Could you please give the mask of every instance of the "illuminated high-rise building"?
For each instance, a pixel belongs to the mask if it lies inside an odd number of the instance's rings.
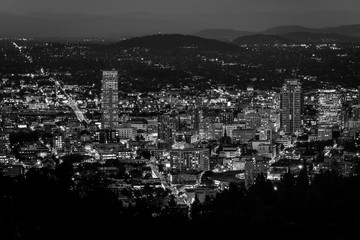
[[[286,79],[286,80],[281,90],[280,97],[280,107],[281,111],[280,118],[280,127],[287,133],[293,133],[300,129],[301,125],[301,116],[303,100],[302,93],[302,87],[300,81],[297,79]]]
[[[199,132],[200,128],[200,123],[203,117],[203,113],[202,110],[198,109],[200,108],[196,108],[192,111],[194,111],[194,130],[198,132]]]
[[[119,103],[118,96],[118,72],[114,70],[110,71],[103,71],[102,74],[101,100],[102,122],[102,129],[116,129],[118,126],[118,101]]]
[[[176,120],[175,118],[167,114],[165,114],[163,115],[158,117],[158,123],[159,121],[158,128],[158,139],[162,140],[165,144],[166,144],[167,148],[171,148],[175,141],[175,133],[177,129],[177,125]]]
[[[341,125],[342,123],[341,119],[342,105],[342,99],[341,95],[337,90],[333,89],[321,89],[319,90],[318,91],[318,102],[317,106],[318,114],[318,124],[325,125],[329,125],[329,127],[333,127],[335,125]]]

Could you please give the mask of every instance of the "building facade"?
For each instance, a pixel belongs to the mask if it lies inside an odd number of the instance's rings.
[[[174,169],[182,171],[191,170],[196,170],[205,171],[210,170],[209,149],[205,148],[206,149],[200,148],[188,148],[186,149],[174,149],[170,151],[170,160],[171,168]]]
[[[318,108],[317,106],[318,114],[318,124],[326,124],[330,126],[328,127],[331,127],[335,125],[342,125],[341,121],[342,103],[341,95],[337,90],[333,89],[320,89],[322,90],[318,90]]]
[[[293,133],[300,129],[301,125],[301,117],[303,100],[302,87],[299,79],[287,79],[284,84],[281,90],[280,97],[280,107],[281,111],[280,118],[280,127],[287,133]]]
[[[175,134],[177,127],[177,122],[176,118],[169,116],[171,115],[165,114],[163,115],[158,117],[158,138],[166,144],[167,148],[170,148],[175,142]]]
[[[118,113],[119,115],[118,104],[119,101],[118,96],[118,72],[114,70],[110,71],[103,71],[102,74],[101,99],[102,124],[102,129],[116,129],[118,126],[119,118]]]

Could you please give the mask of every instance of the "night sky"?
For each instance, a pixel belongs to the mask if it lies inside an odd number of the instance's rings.
[[[71,13],[79,13],[103,15],[122,15],[164,20],[181,21],[185,20],[197,23],[200,27],[217,28],[232,28],[240,30],[259,30],[280,25],[301,25],[309,27],[327,27],[360,23],[360,0],[313,0],[0,0],[1,4],[1,12],[7,12],[21,14],[32,12]]]
[[[78,12],[89,13],[112,14],[135,11],[147,11],[157,13],[179,12],[184,13],[188,12],[225,13],[229,13],[245,11],[252,11],[256,12],[261,11],[288,12],[286,11],[297,12],[304,12],[320,10],[333,11],[349,11],[358,10],[360,6],[360,2],[357,0],[270,0],[181,0],[60,0],[1,0],[1,7],[2,11],[7,11],[20,13],[24,12],[33,11],[64,12]]]

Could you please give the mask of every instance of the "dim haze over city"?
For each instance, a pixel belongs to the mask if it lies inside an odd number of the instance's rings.
[[[59,34],[69,35],[64,37],[72,37],[81,27],[78,21],[88,32],[80,31],[82,35],[100,34],[145,34],[161,32],[166,33],[185,33],[190,34],[205,29],[212,29],[216,28],[249,31],[262,31],[268,28],[283,25],[300,25],[311,28],[334,27],[341,25],[356,24],[360,22],[359,2],[355,0],[338,1],[334,0],[244,0],[154,0],[106,0],[102,1],[94,0],[66,0],[62,1],[50,0],[1,0],[1,9],[0,18],[2,18],[0,25],[3,29],[2,33],[8,33],[21,34],[14,27],[25,31],[30,34],[52,37],[56,32],[47,33],[49,27],[59,30]]]
[[[0,0],[0,239],[117,239],[138,237],[161,239],[218,237],[222,239],[354,239],[360,224],[360,2],[355,0],[141,0]]]

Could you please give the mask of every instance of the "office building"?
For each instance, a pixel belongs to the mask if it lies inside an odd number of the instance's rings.
[[[103,71],[101,91],[101,100],[102,122],[102,129],[117,129],[119,120],[118,112],[119,114],[118,107],[118,72],[114,70],[110,71]]]
[[[203,117],[202,109],[201,111],[199,108],[195,108],[194,111],[194,130],[197,132],[199,132],[200,128],[200,124]]]
[[[297,79],[287,79],[284,84],[281,90],[280,97],[280,107],[281,111],[280,118],[280,127],[287,133],[293,133],[300,129],[301,125],[301,117],[303,100],[302,93],[302,87],[300,81]]]
[[[181,171],[191,170],[195,170],[206,171],[210,170],[209,149],[205,148],[186,148],[184,149],[174,149],[170,151],[170,160],[171,168],[174,169]]]
[[[341,120],[342,104],[341,95],[337,90],[333,89],[320,89],[322,90],[318,90],[318,108],[317,106],[318,114],[318,124],[326,124],[330,126],[328,127],[331,127],[335,125],[342,125]]]
[[[167,114],[165,114],[163,115],[158,117],[158,123],[159,121],[158,128],[158,139],[160,139],[166,146],[166,148],[170,148],[175,142],[175,133],[177,129],[177,119]]]

